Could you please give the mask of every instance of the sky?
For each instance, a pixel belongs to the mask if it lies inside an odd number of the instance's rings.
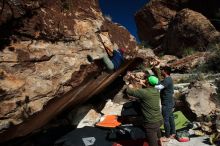
[[[132,35],[136,37],[137,41],[138,40],[137,31],[134,16],[134,14],[148,2],[148,0],[99,0],[99,4],[104,15],[108,15],[111,16],[113,22],[115,22],[119,23],[127,28]]]

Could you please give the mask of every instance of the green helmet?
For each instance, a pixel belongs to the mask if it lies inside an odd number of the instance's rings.
[[[158,84],[159,81],[157,77],[151,75],[151,76],[148,77],[148,81],[152,86],[153,84],[153,86]]]

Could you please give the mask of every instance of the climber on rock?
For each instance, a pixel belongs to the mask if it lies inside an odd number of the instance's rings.
[[[102,57],[103,62],[106,68],[110,71],[114,71],[118,69],[124,61],[124,56],[125,48],[115,49],[114,50],[109,47],[108,47],[103,43],[105,49],[107,53],[107,54]],[[94,61],[91,55],[87,55],[87,58],[89,62],[93,62]]]

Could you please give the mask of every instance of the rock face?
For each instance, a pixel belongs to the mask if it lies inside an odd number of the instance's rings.
[[[207,60],[210,55],[210,53],[206,52],[198,52],[196,53],[192,54],[194,55],[189,55],[180,59],[172,60],[170,61],[172,62],[167,62],[167,65],[171,67],[173,71],[178,72],[189,72],[191,71],[200,65],[205,64]]]
[[[105,51],[98,35],[104,32],[108,32],[108,39],[112,46],[127,48],[126,56],[133,54],[136,49],[136,41],[125,28],[117,24],[112,23],[104,18],[98,6],[98,0],[93,0],[89,1],[85,0],[66,0],[62,1],[56,0],[44,0],[30,1],[10,0],[1,2],[0,3],[2,11],[0,25],[0,34],[1,32],[0,41],[1,42],[0,63],[0,131],[23,122],[31,116],[42,110],[52,99],[61,98],[63,94],[73,89],[78,86],[91,74],[98,74],[100,70],[98,64],[90,64],[85,57],[89,54],[95,58],[101,58]]]
[[[220,18],[220,14],[219,16],[220,10],[220,1],[218,0],[203,0],[198,2],[197,0],[180,0],[179,2],[179,6],[180,4],[182,8],[188,8],[193,10],[199,12],[208,18],[216,28],[216,29],[220,30],[220,24],[218,19]]]
[[[210,2],[205,0],[200,3],[200,2],[193,0],[179,0],[181,1],[174,0],[170,1],[164,0],[152,0],[136,13],[135,18],[138,30],[138,34],[141,41],[144,41],[148,43],[153,47],[157,47],[156,52],[175,55],[182,56],[183,52],[188,51],[187,49],[203,50],[208,44],[216,41],[219,42],[219,33],[212,24],[206,17],[207,17],[211,20],[218,20],[219,18],[218,14],[219,8],[219,1],[214,1]],[[213,10],[206,8],[212,6]]]
[[[103,24],[99,21],[94,21],[92,20],[103,19],[102,14],[99,9],[96,0],[92,0],[91,2],[83,1],[82,2],[66,0],[62,1],[57,1],[59,0],[53,1],[51,0],[47,1],[43,0],[31,1],[26,0],[22,1],[18,0],[10,0],[2,4],[3,8],[2,16],[3,18],[0,24],[5,27],[1,27],[1,32],[9,37],[13,35],[17,35],[18,37],[23,39],[32,38],[41,38],[55,41],[65,39],[63,40],[73,39],[73,36],[85,35],[87,33],[96,31],[98,27],[91,27],[94,26],[99,26]],[[7,29],[10,30],[10,33],[5,33],[5,28],[9,28]],[[7,24],[11,21],[10,25]]]
[[[204,81],[198,81],[193,84],[191,84],[191,86],[187,95],[186,96],[186,100],[189,105],[190,109],[199,117],[203,115],[208,115],[212,113],[214,113],[218,110],[219,106],[219,102],[214,95],[216,94],[216,89],[214,85]]]
[[[175,16],[177,9],[174,3],[174,6],[172,3],[160,2],[156,0],[152,0],[135,14],[135,19],[138,31],[138,35],[140,39],[140,40],[148,42],[150,45],[154,46],[158,46],[161,42],[168,27],[168,25],[171,19]]]
[[[187,51],[191,51],[186,49],[190,49],[194,51],[205,51],[206,47],[210,43],[212,43],[217,42],[220,36],[219,32],[218,32],[208,19],[199,13],[188,9],[184,9],[182,10],[176,14],[175,18],[171,21],[164,40],[162,45],[166,52],[166,53],[170,54],[174,54],[178,56],[184,55],[183,54]]]

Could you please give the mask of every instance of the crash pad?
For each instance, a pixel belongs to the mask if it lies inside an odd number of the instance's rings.
[[[190,122],[184,115],[181,111],[177,111],[175,112],[174,113],[174,118],[176,130],[180,130],[184,128],[187,128],[190,123]],[[162,131],[164,131],[164,125],[162,125],[161,128]]]
[[[101,129],[97,127],[90,127],[86,126],[86,127],[76,129],[65,135],[59,139],[55,142],[55,146],[112,146],[113,144],[114,143],[106,139],[108,131],[104,129]]]

